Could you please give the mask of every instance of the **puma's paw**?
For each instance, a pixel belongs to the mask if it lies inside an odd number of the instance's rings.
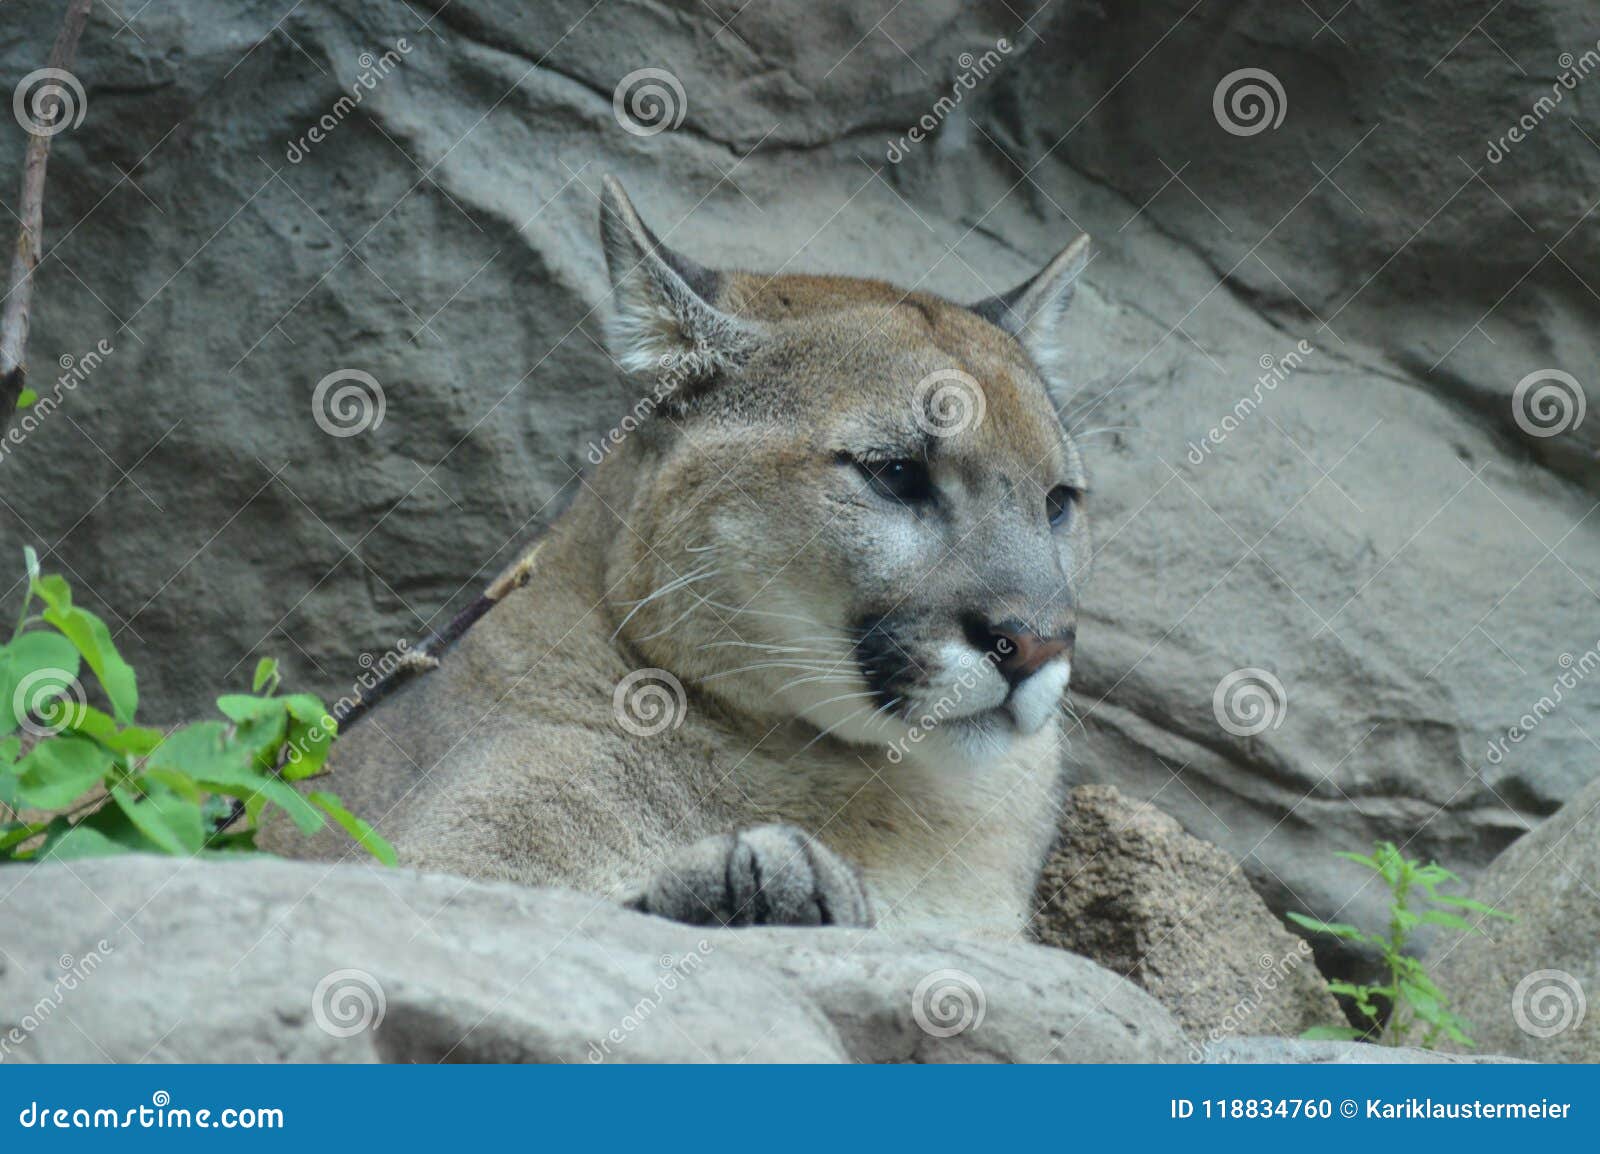
[[[865,928],[873,920],[862,878],[848,862],[795,826],[771,824],[706,838],[673,853],[639,894],[625,904],[634,909],[690,924],[753,925],[833,925]]]

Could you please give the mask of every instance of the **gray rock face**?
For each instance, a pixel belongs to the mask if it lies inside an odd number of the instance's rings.
[[[1039,892],[1041,908],[1034,924],[1040,940],[1087,957],[1135,981],[1167,1008],[1199,1045],[1251,1033],[1294,1036],[1313,1026],[1342,1025],[1345,1018],[1327,989],[1306,942],[1288,931],[1264,906],[1237,865],[1222,850],[1185,834],[1177,822],[1148,803],[1132,803],[1112,786],[1084,786],[1073,789],[1062,812],[1061,845],[1045,869]]]
[[[1181,1060],[1186,1048],[1171,1016],[1139,988],[1084,959],[1040,946],[896,941],[871,932],[705,930],[632,913],[586,896],[367,867],[312,865],[268,859],[224,863],[140,857],[8,869],[0,920],[25,932],[8,934],[0,966],[0,1059],[8,1061],[420,1061],[1149,1062]]]
[[[1600,1062],[1600,1008],[1592,1004],[1600,995],[1600,907],[1595,883],[1600,877],[1600,782],[1579,793],[1558,814],[1509,848],[1477,879],[1473,897],[1515,916],[1514,922],[1486,918],[1479,933],[1455,935],[1437,942],[1428,956],[1441,986],[1454,1000],[1454,1008],[1473,1024],[1471,1034],[1480,1050],[1498,1051],[1541,1062]]]
[[[1100,546],[1080,632],[1072,758],[1080,775],[1162,806],[1243,863],[1270,905],[1376,924],[1382,897],[1330,853],[1387,837],[1470,873],[1593,778],[1600,695],[1587,682],[1529,728],[1518,721],[1593,649],[1600,527],[1592,513],[1600,420],[1529,422],[1529,380],[1589,400],[1597,349],[1591,192],[1600,177],[1592,35],[1579,0],[1543,0],[1481,14],[1442,0],[1346,7],[1325,24],[1304,5],[1048,5],[1025,29],[1009,4],[916,4],[889,14],[857,0],[794,5],[458,1],[429,16],[414,5],[331,0],[277,12],[176,0],[121,19],[96,5],[79,58],[87,115],[54,143],[32,355],[38,385],[61,359],[112,348],[0,462],[0,564],[32,542],[111,625],[141,671],[150,719],[193,716],[267,652],[287,661],[291,680],[338,698],[364,670],[358,659],[439,627],[562,506],[586,449],[633,401],[597,343],[606,282],[594,234],[599,174],[616,171],[659,232],[706,263],[879,275],[969,300],[1008,286],[1081,228],[1098,239],[1078,302],[1077,399],[1067,414],[1090,456]],[[9,85],[42,63],[60,13],[43,3],[6,15],[0,64]],[[669,127],[629,120],[612,103],[625,75],[664,69]],[[367,373],[383,392],[382,420],[331,403],[341,387],[340,371]],[[1227,691],[1262,684],[1273,707],[1260,717],[1229,712]],[[1229,100],[1258,68],[1265,120]],[[24,137],[0,133],[0,176],[16,174]]]

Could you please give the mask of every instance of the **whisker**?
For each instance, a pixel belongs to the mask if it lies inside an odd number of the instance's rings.
[[[789,759],[791,762],[834,731],[858,717],[867,710],[865,706],[861,709],[847,715],[821,731],[808,742]]]
[[[812,666],[797,662],[771,661],[729,670],[720,670],[697,679],[702,682],[708,681],[716,678],[744,673],[766,668],[779,668],[799,670],[809,673],[816,671],[821,666]]]
[[[647,604],[677,589],[684,588],[695,582],[717,576],[722,571],[715,569],[707,571],[693,571],[688,575],[676,578],[635,603],[616,628],[611,639],[615,640],[632,617]],[[629,604],[624,601],[617,604]]]

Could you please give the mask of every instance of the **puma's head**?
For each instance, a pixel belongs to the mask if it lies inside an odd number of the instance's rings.
[[[969,307],[868,279],[711,271],[670,250],[644,225],[618,184],[607,179],[601,226],[615,295],[609,333],[614,357],[638,383],[637,431],[611,451],[597,488],[622,522],[605,558],[617,632],[638,654],[746,715],[773,722],[798,718],[835,739],[929,766],[977,765],[1054,723],[1072,668],[1077,593],[1089,557],[1082,463],[1058,416],[1061,320],[1089,247],[1082,236],[1018,289]]]

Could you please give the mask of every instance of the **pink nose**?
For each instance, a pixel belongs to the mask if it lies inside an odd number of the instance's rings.
[[[990,650],[1000,658],[996,668],[1014,686],[1027,678],[1052,659],[1061,655],[1071,656],[1076,633],[1070,629],[1063,634],[1046,638],[1016,621],[1005,621],[987,626],[991,637]]]

